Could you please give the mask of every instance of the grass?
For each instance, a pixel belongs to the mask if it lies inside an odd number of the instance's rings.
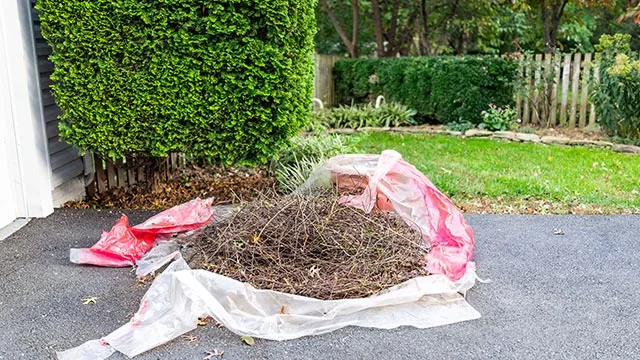
[[[610,213],[640,213],[640,156],[617,153],[609,150],[583,147],[569,147],[549,146],[541,144],[504,142],[488,139],[464,139],[449,136],[415,135],[380,133],[372,133],[359,137],[357,146],[360,152],[378,153],[386,149],[393,149],[401,153],[405,160],[413,164],[460,207],[469,212],[528,213],[574,213],[587,214]]]

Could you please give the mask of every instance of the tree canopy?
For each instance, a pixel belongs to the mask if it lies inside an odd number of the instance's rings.
[[[593,47],[600,35],[608,33],[624,33],[632,35],[632,48],[640,51],[640,1],[636,0],[456,0],[320,0],[317,10],[318,32],[316,36],[316,51],[320,53],[344,54],[353,57],[374,55],[380,57],[411,55],[499,54],[530,51],[535,52],[551,52],[594,51]]]

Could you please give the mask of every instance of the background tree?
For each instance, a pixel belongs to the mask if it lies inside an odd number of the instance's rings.
[[[342,22],[336,14],[336,9],[341,10],[345,7],[343,1],[334,1],[330,3],[329,0],[320,0],[320,5],[327,15],[335,30],[341,39],[351,58],[357,58],[359,54],[358,49],[359,16],[359,0],[351,0],[351,17],[346,19],[342,16]],[[351,36],[348,36],[345,29],[349,22],[351,25]],[[343,14],[342,12],[338,12],[338,14]]]
[[[542,26],[542,36],[544,43],[544,48],[545,52],[553,52],[557,49],[558,31],[566,14],[569,7],[573,7],[580,10],[611,6],[613,0],[529,0],[528,2],[532,9],[538,9]]]
[[[427,55],[498,54],[528,51],[592,52],[599,36],[606,33],[627,33],[632,35],[632,49],[640,49],[640,26],[633,21],[640,20],[640,10],[638,0],[466,0],[360,0],[358,4],[358,42],[356,48],[359,55],[385,57],[401,55]],[[319,52],[350,53],[331,20],[330,13],[321,6],[318,11],[318,24],[317,47]],[[345,30],[353,25],[353,0],[320,0],[328,5],[336,22]],[[352,43],[353,38],[342,36],[348,45]]]

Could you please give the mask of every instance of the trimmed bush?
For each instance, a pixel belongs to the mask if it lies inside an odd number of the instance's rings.
[[[61,110],[60,136],[80,148],[115,158],[129,155],[163,157],[170,152],[179,151],[229,163],[264,163],[309,119],[313,73],[313,37],[315,30],[315,0],[207,0],[201,1],[173,0],[126,1],[118,0],[39,0],[36,7],[41,11],[42,33],[53,49],[51,59],[55,65],[53,93]]]
[[[513,105],[514,83],[517,73],[517,62],[503,58],[486,56],[482,57],[416,57],[381,59],[348,59],[337,61],[334,71],[338,101],[343,104],[370,102],[378,95],[384,95],[387,100],[398,102],[417,111],[417,115],[425,121],[442,123],[461,122],[467,121],[476,124],[482,123],[481,113],[491,103],[501,107]]]

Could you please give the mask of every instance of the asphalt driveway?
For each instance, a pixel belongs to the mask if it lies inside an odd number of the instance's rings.
[[[491,284],[479,284],[468,293],[468,301],[484,316],[478,320],[425,330],[402,328],[386,331],[357,328],[347,328],[324,335],[283,342],[257,340],[253,347],[245,346],[236,335],[213,326],[202,327],[191,333],[196,340],[179,339],[140,356],[135,359],[202,359],[215,348],[224,351],[224,359],[597,359],[640,358],[640,216],[524,216],[468,215],[468,219],[476,233],[476,258],[479,276],[493,280]],[[46,219],[33,220],[17,233],[0,242],[0,359],[53,359],[57,350],[64,350],[107,334],[125,322],[135,310],[147,287],[136,284],[130,269],[113,269],[74,265],[68,262],[68,248],[89,246],[96,242],[102,229],[108,229],[120,215],[115,211],[77,210],[60,209]],[[143,212],[128,212],[134,225],[152,214]],[[90,296],[99,297],[95,305],[83,305],[79,299]],[[565,235],[554,235],[554,229],[562,229]],[[125,359],[120,354],[110,359]]]

